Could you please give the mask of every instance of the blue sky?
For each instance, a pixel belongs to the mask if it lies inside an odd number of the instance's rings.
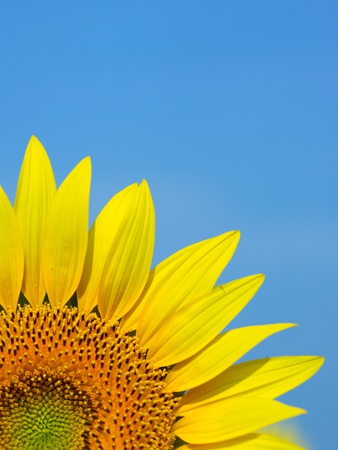
[[[298,421],[316,450],[337,448],[337,322],[338,210],[337,206],[338,34],[337,30],[338,6],[335,1],[198,1],[83,1],[49,2],[2,2],[0,6],[0,122],[1,126],[0,181],[12,199],[23,154],[30,135],[35,133],[48,151],[59,183],[81,158],[90,153],[93,164],[91,221],[116,190],[145,177],[150,184],[157,212],[157,238],[154,263],[190,243],[233,229],[241,229],[242,237],[237,253],[219,281],[225,281],[258,272],[266,273],[267,279],[259,294],[234,322],[235,326],[276,322],[297,322],[300,327],[286,331],[264,343],[251,353],[252,357],[282,354],[325,354],[327,361],[321,372],[306,384],[285,397],[286,402],[309,409],[309,414]]]

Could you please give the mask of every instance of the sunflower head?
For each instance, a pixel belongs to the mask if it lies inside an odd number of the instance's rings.
[[[102,210],[88,232],[88,221],[91,166],[89,157],[82,160],[57,189],[49,157],[38,140],[33,136],[28,145],[20,173],[14,206],[9,201],[4,191],[0,188],[0,303],[3,309],[0,319],[0,441],[3,450],[64,449],[168,450],[179,447],[183,450],[233,449],[244,450],[259,448],[295,450],[300,447],[260,431],[264,427],[301,414],[304,410],[281,403],[275,399],[315,374],[323,362],[322,358],[309,356],[275,357],[236,363],[252,348],[271,335],[294,325],[284,323],[228,329],[228,324],[254,296],[265,278],[261,275],[252,275],[217,286],[217,279],[235,251],[240,236],[236,230],[187,246],[151,269],[155,230],[154,208],[147,183],[133,184],[115,195]]]

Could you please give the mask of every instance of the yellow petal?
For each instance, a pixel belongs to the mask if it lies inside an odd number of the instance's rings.
[[[148,356],[157,367],[175,364],[183,360],[188,358],[199,351],[218,335],[249,301],[255,294],[261,285],[264,279],[264,275],[255,275],[236,280],[215,288],[211,291],[198,298],[191,301],[169,317],[160,330],[154,335],[148,352]]]
[[[44,285],[41,267],[41,253],[42,239],[46,216],[53,197],[56,191],[55,181],[51,165],[48,156],[40,142],[33,135],[28,144],[21,169],[17,189],[14,208],[21,228],[25,257],[25,268],[22,288],[22,292],[33,306],[41,305],[43,301],[46,291]]]
[[[185,394],[180,405],[180,413],[184,413],[189,410],[207,403],[236,395],[245,395],[257,397],[261,397],[273,399],[291,390],[304,382],[312,376],[320,368],[323,363],[323,358],[314,356],[287,356],[285,357],[277,357],[267,358],[241,363],[233,366],[208,382],[191,390]]]
[[[142,301],[144,307],[140,316],[137,331],[142,346],[146,346],[148,342],[157,331],[162,327],[164,323],[177,309],[196,297],[212,289],[220,274],[233,255],[239,239],[239,232],[231,232],[200,242],[185,248],[168,258],[153,269]]]
[[[277,422],[297,416],[306,412],[302,409],[289,406],[274,400],[260,398],[242,397],[234,397],[224,400],[216,401],[186,413],[186,415],[173,425],[172,430],[177,436],[187,443],[198,444],[216,443],[242,436]]]
[[[7,311],[16,309],[22,283],[24,268],[24,256],[20,229],[18,221],[11,204],[1,186],[0,188],[0,273],[0,303]]]
[[[194,356],[174,366],[166,378],[167,386],[166,390],[179,392],[190,389],[208,381],[221,373],[264,339],[278,332],[294,326],[293,324],[274,324],[270,325],[250,326],[231,330],[218,336],[209,344]]]
[[[250,434],[233,439],[213,444],[198,445],[190,444],[181,446],[179,450],[305,450],[304,448],[271,435],[256,433],[250,433]]]
[[[58,190],[52,202],[46,221],[42,250],[42,266],[45,285],[50,302],[53,307],[62,307],[74,293],[80,280],[86,252],[88,236],[88,218],[91,169],[90,159],[85,157],[73,170],[64,181]]]
[[[118,193],[107,203],[94,222],[89,233],[87,251],[81,279],[77,290],[78,306],[80,311],[90,312],[97,304],[97,298],[103,270],[105,264],[109,253],[116,238],[117,231],[121,224],[121,214],[117,213],[122,207],[124,212],[137,190],[137,184],[133,184]]]
[[[154,246],[155,230],[155,214],[150,192],[147,184],[144,180],[141,185],[129,190],[117,208],[111,209],[110,222],[110,244],[102,271],[98,295],[98,305],[101,316],[115,322],[129,311],[140,295],[148,279]]]

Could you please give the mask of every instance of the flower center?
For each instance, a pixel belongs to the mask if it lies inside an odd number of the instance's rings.
[[[2,386],[0,394],[0,407],[2,419],[6,421],[7,430],[3,430],[3,437],[6,448],[25,449],[75,449],[88,444],[88,430],[95,414],[95,409],[91,401],[75,380],[63,377],[46,372],[33,374],[28,372],[23,376],[15,377],[7,384]]]
[[[74,309],[53,310],[44,306],[34,310],[29,306],[9,315],[2,314],[0,318],[0,443],[3,450],[50,449],[70,450],[91,449],[115,449],[119,450],[154,449],[168,450],[172,448],[174,439],[170,430],[175,418],[176,401],[171,393],[164,392],[166,371],[162,369],[154,369],[146,358],[146,354],[139,346],[136,338],[119,332],[118,325],[111,327],[93,314],[86,318]]]

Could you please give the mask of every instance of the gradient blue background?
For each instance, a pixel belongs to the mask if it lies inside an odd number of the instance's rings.
[[[267,280],[256,298],[234,322],[236,326],[284,321],[297,322],[301,326],[274,336],[250,353],[252,357],[286,354],[319,354],[327,357],[325,366],[312,380],[284,397],[285,402],[309,409],[309,414],[298,421],[316,450],[333,450],[337,448],[337,406],[338,400],[337,327],[338,207],[337,203],[338,35],[337,31],[338,7],[336,1],[173,1],[66,1],[0,2],[0,116],[1,132],[0,181],[12,200],[23,154],[30,135],[35,133],[48,151],[59,183],[81,158],[90,153],[93,163],[91,221],[111,195],[128,184],[146,178],[150,184],[157,212],[156,262],[185,245],[233,229],[242,230],[242,239],[237,253],[221,278],[221,282],[258,272],[266,273]]]

